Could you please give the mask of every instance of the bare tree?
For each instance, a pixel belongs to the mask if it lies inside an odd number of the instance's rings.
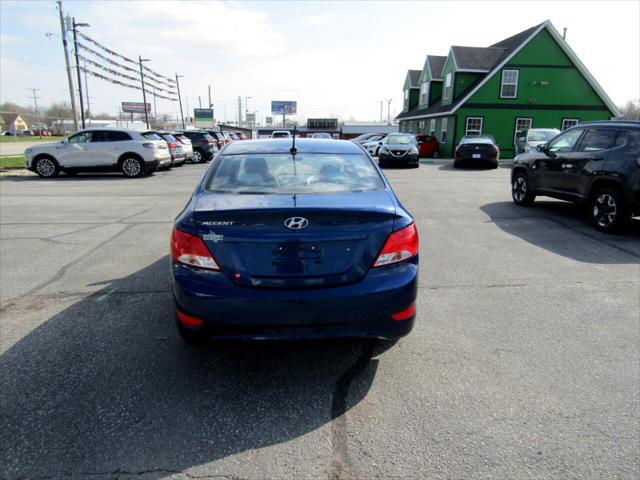
[[[640,120],[640,98],[635,100],[630,100],[622,107],[620,109],[622,113],[622,118],[628,120]]]

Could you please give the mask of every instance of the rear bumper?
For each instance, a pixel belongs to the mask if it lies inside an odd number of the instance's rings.
[[[400,321],[392,320],[391,314],[407,309],[415,302],[417,295],[418,273],[418,257],[410,261],[387,267],[373,269],[358,283],[334,288],[318,289],[283,290],[240,287],[229,280],[224,273],[194,269],[172,262],[173,292],[177,309],[205,321],[205,333],[212,338],[229,339],[300,339],[358,337],[397,338],[408,334],[413,327],[414,317]]]
[[[454,163],[459,164],[491,164],[495,165],[498,164],[498,156],[491,157],[487,156],[483,156],[480,158],[474,158],[470,155],[465,155],[463,156],[456,156],[454,159]]]

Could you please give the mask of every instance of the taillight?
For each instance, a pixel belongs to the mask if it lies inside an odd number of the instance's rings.
[[[143,143],[142,147],[149,149],[153,149],[155,148],[155,144],[151,143]]]
[[[213,142],[211,140],[205,139],[204,138],[203,143],[208,144],[212,144]]]
[[[177,144],[173,143],[168,143],[168,147],[171,148],[176,148],[177,146]]]
[[[178,262],[194,267],[212,270],[221,270],[201,238],[174,228],[172,233],[171,244],[171,257]]]
[[[407,320],[414,316],[416,312],[416,304],[414,303],[409,307],[401,311],[395,313],[391,315],[392,320],[401,321]]]
[[[179,322],[183,325],[188,327],[197,328],[204,326],[204,321],[199,318],[194,316],[188,315],[176,309],[176,312]]]
[[[418,233],[414,222],[408,226],[390,234],[385,243],[373,266],[376,267],[392,264],[406,260],[418,254],[419,248],[419,242]]]

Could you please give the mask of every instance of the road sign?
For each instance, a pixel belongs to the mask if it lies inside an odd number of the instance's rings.
[[[265,117],[265,121],[267,125],[272,125],[273,123],[273,117]]]
[[[194,109],[194,125],[197,127],[201,127],[212,128],[214,125],[214,110],[210,108],[206,109],[202,109]]]
[[[271,110],[272,114],[277,115],[295,115],[297,112],[297,101],[271,101]]]
[[[246,121],[250,123],[254,123],[256,120],[256,114],[254,113],[247,113],[246,116]]]
[[[145,107],[143,102],[122,102],[122,111],[128,113],[145,113]],[[147,102],[146,107],[147,112],[150,113],[151,111],[151,104]]]

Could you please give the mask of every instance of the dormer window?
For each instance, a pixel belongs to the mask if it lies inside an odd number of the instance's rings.
[[[500,93],[500,98],[516,98],[518,85],[519,71],[517,70],[502,70],[502,77]]]
[[[451,98],[452,90],[452,73],[450,72],[446,74],[445,81],[444,98]]]
[[[423,106],[428,104],[429,92],[429,83],[430,82],[426,81],[422,83],[421,88],[421,95],[420,102]]]
[[[409,99],[409,89],[405,89],[404,94],[404,109],[406,110],[408,109]]]

